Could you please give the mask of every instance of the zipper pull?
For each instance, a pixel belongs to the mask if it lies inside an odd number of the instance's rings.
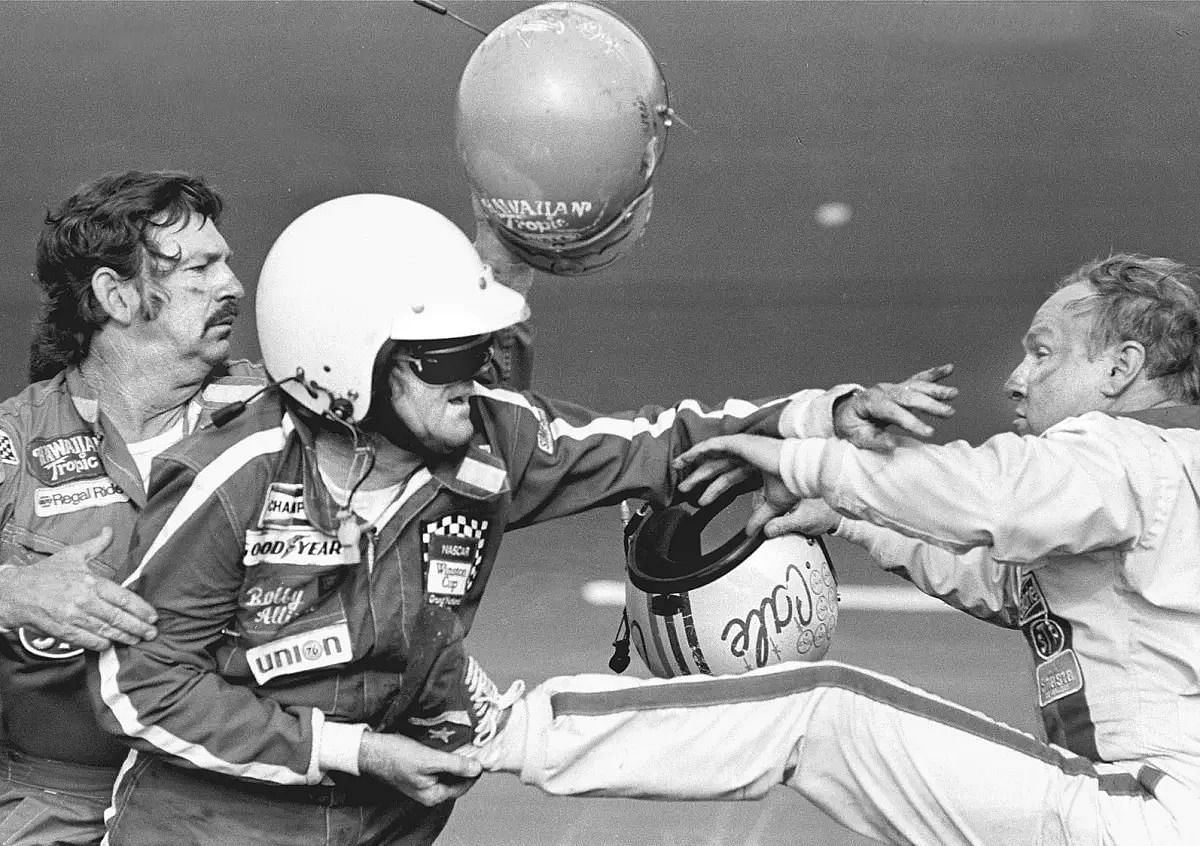
[[[339,522],[337,530],[337,540],[345,546],[358,547],[363,532],[356,516],[347,508],[338,509],[336,516]]]

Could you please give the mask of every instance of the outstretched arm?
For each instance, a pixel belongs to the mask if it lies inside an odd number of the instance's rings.
[[[857,390],[837,399],[832,405],[833,435],[861,448],[885,452],[891,451],[897,444],[896,435],[887,430],[894,427],[915,437],[929,437],[935,430],[919,417],[918,413],[944,419],[953,415],[955,409],[949,404],[957,395],[958,389],[940,382],[953,372],[952,363],[921,370],[899,383],[879,383],[869,388]],[[692,494],[701,505],[709,504],[757,472],[763,474],[765,484],[772,485],[771,477],[779,476],[778,463],[765,467],[762,462],[754,462],[748,449],[769,460],[766,445],[753,446],[722,440],[719,444],[693,449],[681,456],[675,465],[678,470],[691,469],[691,473],[680,485],[680,492]],[[779,490],[767,499],[781,509],[757,514],[751,519],[751,525],[759,525],[795,504],[795,499],[788,500]]]

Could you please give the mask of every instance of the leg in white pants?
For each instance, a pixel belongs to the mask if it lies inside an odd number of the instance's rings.
[[[1132,775],[1110,767],[1106,772],[1089,762],[990,719],[889,678],[833,662],[776,666],[738,676],[645,680],[593,675],[554,678],[530,691],[515,708],[504,731],[479,757],[487,770],[512,772],[549,794],[697,800],[762,798],[773,784],[788,785],[848,828],[887,843],[944,846],[951,844],[1183,844],[1196,834],[1183,817],[1193,811],[1161,802]]]

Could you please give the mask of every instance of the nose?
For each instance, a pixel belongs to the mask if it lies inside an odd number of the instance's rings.
[[[1003,388],[1011,400],[1018,401],[1022,399],[1026,396],[1026,385],[1027,385],[1024,362],[1021,363],[1010,374],[1005,382]]]
[[[245,290],[237,275],[232,269],[227,266],[227,273],[220,286],[219,291],[219,298],[241,300],[245,295]]]

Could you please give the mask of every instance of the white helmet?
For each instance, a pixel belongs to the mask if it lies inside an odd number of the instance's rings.
[[[387,340],[429,340],[484,335],[526,319],[529,313],[524,296],[496,282],[465,234],[452,222],[429,207],[404,198],[379,194],[356,194],[329,200],[300,215],[278,236],[262,267],[256,294],[257,329],[264,363],[272,378],[285,382],[281,387],[310,410],[322,414],[330,412],[347,422],[361,422],[370,406],[373,368],[379,351]]]
[[[701,553],[701,531],[732,498],[693,512],[681,505],[656,510],[644,505],[626,525],[626,616],[629,638],[651,674],[662,678],[692,674],[738,674],[767,665],[791,661],[811,662],[825,657],[836,627],[838,613],[837,580],[822,540],[793,534],[767,540],[761,533],[751,537],[740,531],[711,552]]]

